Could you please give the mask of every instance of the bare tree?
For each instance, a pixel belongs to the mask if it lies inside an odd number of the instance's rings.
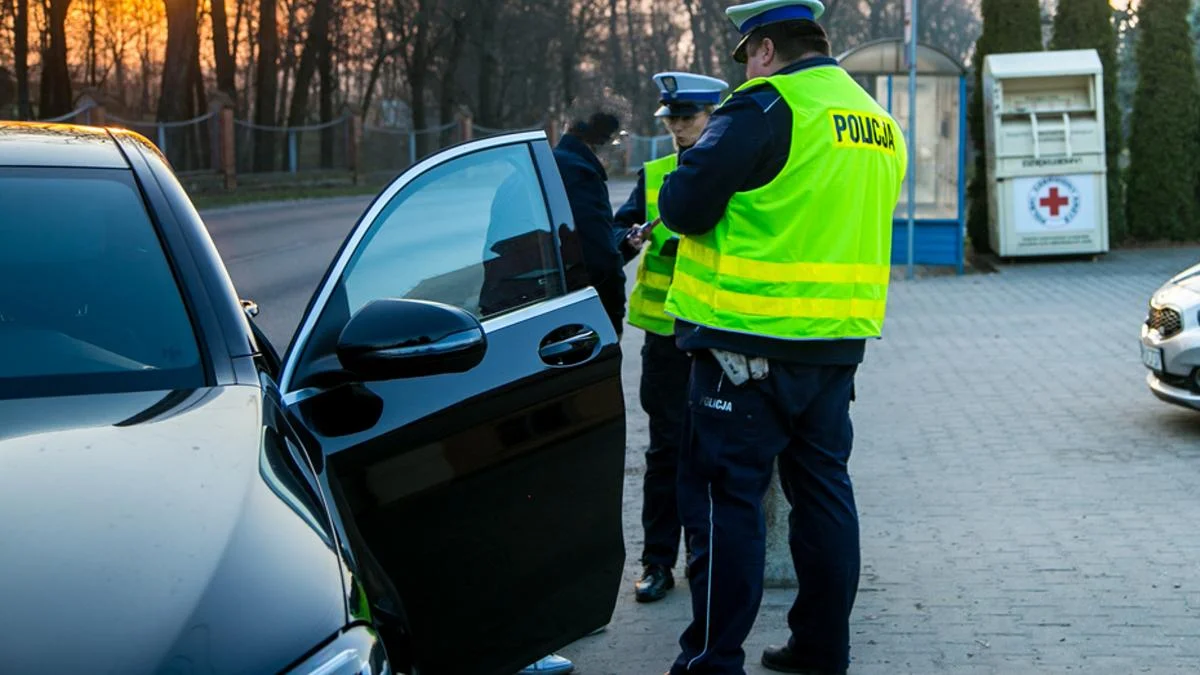
[[[334,108],[334,98],[336,87],[334,67],[334,42],[327,33],[321,51],[319,60],[320,104],[320,119],[322,123],[328,123],[333,120]],[[326,168],[333,168],[334,140],[335,129],[328,126],[321,130],[321,167]]]
[[[291,106],[287,121],[289,127],[301,126],[305,123],[308,111],[308,99],[311,89],[312,79],[317,69],[318,61],[329,48],[328,39],[333,0],[315,0],[308,26],[307,34],[295,76],[294,89]]]
[[[460,5],[448,8],[450,26],[445,53],[441,56],[438,78],[441,85],[439,100],[439,118],[442,125],[446,125],[453,119],[458,93],[456,78],[466,41],[466,13]],[[452,141],[452,130],[442,131],[442,145],[449,145]]]
[[[276,0],[261,0],[259,7],[257,46],[259,53],[255,80],[256,93],[254,118],[256,125],[273,126],[275,122],[279,50],[276,15]],[[270,170],[274,164],[275,146],[275,138],[271,132],[257,132],[255,136],[255,150],[254,169],[260,171]]]
[[[72,93],[70,67],[68,62],[66,29],[65,25],[71,0],[44,0],[43,9],[48,24],[42,38],[47,47],[43,50],[39,112],[42,118],[64,115],[72,110]]]
[[[161,92],[158,109],[157,119],[161,121],[183,120],[191,117],[192,90],[192,63],[197,46],[197,0],[164,0],[167,12],[167,49],[164,61]]]
[[[29,67],[28,63],[29,45],[28,41],[29,27],[29,11],[28,0],[15,0],[14,31],[14,49],[17,91],[18,116],[22,119],[31,119],[33,115],[29,84]]]
[[[391,20],[393,29],[401,45],[400,56],[410,91],[413,128],[423,130],[428,128],[427,98],[436,58],[453,31],[452,22],[446,21],[448,4],[454,0],[395,0]],[[430,151],[430,137],[421,134],[418,138],[418,152],[423,155]]]
[[[211,0],[212,40],[217,83],[217,89],[229,96],[231,100],[236,100],[236,70],[235,53],[230,51],[230,44],[225,0]],[[237,11],[239,24],[242,7],[239,0]],[[236,50],[236,34],[233,41]]]

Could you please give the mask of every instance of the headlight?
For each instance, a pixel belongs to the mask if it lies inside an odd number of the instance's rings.
[[[368,627],[360,625],[350,628],[300,665],[288,672],[288,675],[391,675],[391,670],[387,660],[383,645],[375,631]]]

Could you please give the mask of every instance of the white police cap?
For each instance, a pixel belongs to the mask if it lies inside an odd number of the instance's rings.
[[[655,117],[676,116],[689,116],[697,114],[703,110],[704,106],[720,104],[721,93],[729,87],[728,83],[717,78],[685,72],[663,72],[652,76],[660,91],[660,102],[663,106],[655,113]]]
[[[736,27],[743,37],[734,51],[734,58],[740,62],[744,60],[744,51],[748,37],[757,28],[770,24],[788,21],[803,20],[816,21],[823,13],[825,8],[821,0],[758,0],[726,8],[726,14]]]

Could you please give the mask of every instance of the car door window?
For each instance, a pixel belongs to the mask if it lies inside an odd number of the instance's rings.
[[[555,253],[555,243],[540,182],[527,144],[518,144],[483,150],[443,164],[419,176],[393,197],[371,226],[346,268],[342,279],[349,316],[373,300],[392,297],[436,301],[461,307],[484,319],[561,294],[561,273]]]

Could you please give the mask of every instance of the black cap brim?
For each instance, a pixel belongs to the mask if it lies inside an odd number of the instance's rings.
[[[734,61],[740,64],[745,64],[747,60],[747,55],[748,41],[755,31],[752,31],[741,38],[738,44],[732,52],[732,57]]]
[[[673,102],[663,104],[655,113],[655,118],[674,117],[692,117],[705,111],[701,105],[693,102]]]

